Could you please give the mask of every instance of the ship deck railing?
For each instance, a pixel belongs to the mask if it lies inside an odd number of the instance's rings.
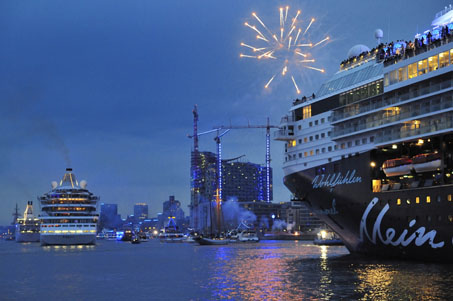
[[[428,124],[418,124],[419,128],[410,129],[408,128],[394,128],[389,131],[381,132],[376,135],[375,140],[375,144],[390,143],[399,140],[403,139],[405,140],[413,138],[414,139],[422,138],[427,135],[434,135],[439,132],[444,132],[448,130],[453,130],[453,114],[450,114],[443,117],[450,118],[440,122],[436,119],[429,120]]]
[[[453,35],[451,32],[450,35],[445,37],[445,39],[438,39],[434,41],[429,44],[425,44],[418,48],[411,49],[407,49],[401,54],[396,55],[396,54],[384,59],[382,57],[380,60],[378,56],[377,60],[378,62],[383,61],[385,67],[392,65],[409,58],[419,55],[436,48],[447,44],[453,42]]]
[[[439,82],[431,82],[427,85],[419,89],[412,89],[405,93],[399,94],[394,94],[389,97],[384,96],[379,99],[375,99],[377,98],[363,100],[358,103],[354,103],[345,107],[335,110],[333,113],[332,123],[334,124],[349,118],[356,118],[360,114],[370,113],[372,111],[381,109],[395,105],[399,105],[403,102],[425,95],[437,92],[451,88],[453,85],[453,79],[449,78]]]
[[[394,115],[382,116],[377,116],[380,118],[375,120],[341,129],[337,128],[339,127],[334,128],[333,134],[333,138],[335,138],[346,135],[356,132],[374,128],[389,124],[396,122],[413,118],[417,118],[418,116],[433,113],[441,110],[445,110],[453,107],[453,98],[450,98],[438,103],[420,106],[419,105],[419,109],[411,110],[411,107],[403,107],[398,113]],[[388,114],[383,112],[382,114]],[[380,112],[376,113],[379,114]]]

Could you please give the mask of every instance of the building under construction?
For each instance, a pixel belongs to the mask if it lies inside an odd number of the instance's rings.
[[[213,201],[218,206],[223,201],[232,199],[242,202],[270,202],[272,199],[272,169],[270,168],[269,139],[269,130],[271,126],[267,124],[266,165],[262,165],[253,163],[240,161],[241,157],[228,160],[222,160],[220,151],[221,147],[220,142],[220,137],[225,134],[228,130],[221,134],[217,131],[217,154],[210,152],[200,152],[198,146],[198,140],[199,136],[213,131],[198,133],[198,114],[196,105],[193,111],[194,118],[193,131],[193,135],[188,137],[193,138],[193,149],[191,153],[191,196],[190,213],[191,227],[197,230],[206,231],[212,229],[211,224],[213,220]]]
[[[266,166],[249,162],[242,162],[239,158],[231,160],[222,160],[222,197],[223,201],[234,200],[241,202],[264,202],[269,199],[273,200],[272,191],[272,169],[269,170],[270,176],[270,194],[268,199],[267,190],[267,171]],[[217,180],[217,171],[216,167],[217,159],[216,154],[209,152],[199,152],[192,151],[191,164],[191,227],[198,230],[207,230],[211,225],[211,217],[210,213],[213,206],[210,206],[210,201],[214,202],[216,198]]]

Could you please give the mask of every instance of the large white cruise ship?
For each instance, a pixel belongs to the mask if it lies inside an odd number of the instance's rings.
[[[312,97],[294,100],[288,116],[283,117],[280,130],[275,133],[275,139],[285,142],[283,170],[285,174],[284,183],[293,194],[296,201],[302,201],[338,234],[351,252],[436,261],[453,261],[453,11],[450,6],[437,15],[430,29],[418,35],[410,41],[398,41],[380,45],[371,50],[362,45],[353,47],[333,78],[322,84],[318,92]],[[376,30],[376,38],[382,37],[382,31]]]
[[[38,198],[41,203],[41,208],[42,212],[40,216],[41,222],[40,241],[42,245],[65,245],[88,244],[95,244],[96,240],[96,230],[98,218],[97,207],[98,197],[94,195],[86,189],[86,181],[77,182],[71,168],[67,168],[65,173],[60,183],[52,182],[52,190]]]

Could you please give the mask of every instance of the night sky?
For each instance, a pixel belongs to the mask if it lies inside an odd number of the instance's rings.
[[[316,66],[327,70],[324,74],[306,68],[298,70],[296,78],[303,95],[310,95],[337,71],[340,63],[353,45],[364,44],[371,48],[375,47],[374,30],[380,27],[384,32],[384,40],[413,39],[415,33],[429,29],[435,14],[450,2],[440,0],[426,1],[318,1],[172,1],[99,1],[22,1],[4,0],[0,4],[0,225],[12,222],[12,212],[17,201],[22,214],[29,199],[39,208],[35,197],[51,190],[50,182],[61,179],[67,166],[72,167],[77,178],[88,180],[88,189],[101,197],[101,202],[118,204],[122,217],[133,212],[133,203],[148,202],[151,217],[162,211],[162,202],[172,195],[182,202],[185,213],[189,215],[190,187],[190,152],[193,142],[186,137],[192,130],[192,107],[198,103],[200,117],[199,128],[202,132],[222,124],[265,124],[268,115],[272,124],[278,124],[297,95],[290,79],[276,79],[267,91],[262,87],[276,71],[273,65],[250,59],[239,58],[239,53],[246,52],[240,42],[254,43],[254,33],[244,26],[244,21],[259,25],[250,15],[255,11],[266,24],[278,24],[278,7],[289,5],[291,17],[301,8],[301,19],[317,18],[307,35],[314,43],[329,35],[330,41],[312,52]],[[246,155],[246,160],[257,163],[265,163],[265,130],[235,130],[223,137],[223,159]],[[283,142],[273,141],[271,145],[272,166],[274,170],[274,201],[288,201],[291,195],[282,183]],[[200,137],[200,150],[215,151],[214,135]]]

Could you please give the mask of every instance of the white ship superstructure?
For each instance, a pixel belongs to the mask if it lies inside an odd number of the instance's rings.
[[[35,217],[33,213],[32,201],[29,201],[25,210],[22,218],[18,218],[16,225],[15,238],[17,242],[40,242],[40,222],[39,218]]]
[[[274,139],[285,142],[283,169],[285,174],[284,183],[294,195],[294,201],[302,201],[338,234],[351,252],[438,261],[452,261],[453,205],[453,17],[452,9],[449,7],[436,16],[433,28],[417,35],[414,40],[382,44],[371,50],[362,45],[354,46],[340,66],[340,70],[329,80],[322,85],[316,95],[294,100],[289,115],[282,118],[281,129],[275,133]],[[382,31],[376,30],[376,38],[382,38]]]
[[[39,198],[41,205],[42,214],[40,215],[41,223],[41,235],[40,240],[42,245],[64,245],[87,244],[95,244],[96,238],[96,230],[98,218],[97,207],[98,197],[94,195],[86,189],[86,181],[77,182],[71,168],[67,168],[65,173],[60,183],[52,182],[52,190]]]

